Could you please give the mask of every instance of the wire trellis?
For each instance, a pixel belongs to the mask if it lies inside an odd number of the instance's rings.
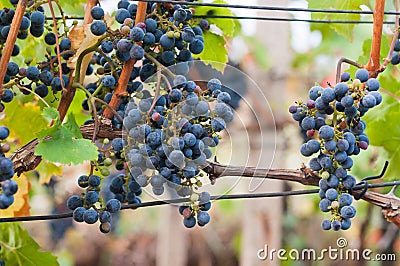
[[[319,192],[319,189],[310,189],[308,190],[285,191],[281,192],[253,193],[240,194],[224,195],[212,196],[210,200],[222,200],[245,199],[265,198],[276,197],[284,197],[300,195],[315,194]],[[11,222],[33,221],[48,220],[71,218],[73,215],[72,211],[67,213],[64,213],[47,215],[25,216],[18,217],[0,218],[0,223]],[[182,199],[162,200],[152,201],[146,202],[123,205],[120,210],[135,209],[146,207],[157,206],[172,204],[185,203],[191,200],[188,198],[180,198]],[[373,184],[367,184],[367,188],[390,187],[396,186],[400,185],[400,181],[391,181],[393,182],[388,182]],[[363,183],[354,187],[353,191],[363,190],[366,187]]]
[[[369,15],[373,14],[373,11],[361,10],[349,10],[327,9],[301,8],[289,7],[262,6],[254,5],[245,5],[247,6],[241,5],[227,4],[209,3],[205,3],[185,1],[155,0],[137,0],[140,2],[165,3],[163,4],[175,4],[195,6],[202,6],[224,8],[247,9],[262,10],[275,11],[298,12],[323,13],[349,14],[362,14]],[[384,15],[400,15],[400,12],[391,11],[387,11]]]

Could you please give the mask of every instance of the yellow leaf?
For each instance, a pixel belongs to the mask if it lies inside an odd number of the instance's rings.
[[[29,215],[29,210],[30,208],[28,200],[28,194],[31,187],[28,179],[26,175],[22,174],[20,177],[14,176],[13,179],[17,182],[18,186],[18,190],[16,194],[14,196],[14,203],[8,208],[4,210],[0,210],[0,217],[11,217],[24,216]]]

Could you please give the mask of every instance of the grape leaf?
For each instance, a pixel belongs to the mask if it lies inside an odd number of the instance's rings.
[[[57,109],[50,107],[45,107],[42,112],[42,114],[43,116],[52,120],[59,119],[59,114],[57,110]]]
[[[1,248],[0,257],[5,261],[5,265],[10,266],[34,266],[39,265],[54,266],[59,265],[56,257],[49,252],[44,252],[40,251],[40,247],[38,243],[32,238],[30,236],[26,230],[22,229],[20,225],[16,223],[0,223],[0,244]]]
[[[79,127],[76,122],[73,114],[71,112],[68,116],[67,122],[63,124],[65,125],[64,126],[72,132],[75,137],[79,138],[83,138],[83,137],[79,128]]]
[[[217,26],[223,32],[224,36],[230,38],[234,36],[236,32],[235,28],[236,28],[237,24],[236,24],[234,19],[209,18],[207,18],[208,22]],[[201,16],[203,15],[207,15],[230,16],[234,16],[234,15],[231,10],[227,8],[215,7],[199,6],[195,6],[195,15]],[[227,1],[217,0],[212,2],[214,4],[227,4]]]
[[[66,123],[62,124],[57,118],[54,125],[41,131],[38,135],[40,139],[35,151],[35,155],[39,155],[44,159],[51,162],[57,162],[63,164],[80,164],[87,160],[95,160],[97,157],[97,147],[89,140],[83,139],[75,120],[73,114],[70,114]]]
[[[361,10],[360,6],[366,2],[363,0],[351,0],[353,1],[345,0],[308,0],[308,7],[318,9],[327,9],[350,10]],[[312,19],[323,20],[353,20],[357,21],[361,19],[360,14],[348,14],[326,13],[321,13],[313,12],[311,15]],[[329,27],[336,31],[337,33],[346,37],[349,41],[353,41],[353,31],[356,24],[345,23],[347,24],[330,23]]]
[[[0,210],[0,217],[11,217],[29,215],[29,210],[30,208],[28,200],[28,195],[30,188],[30,184],[26,175],[22,174],[22,175],[18,177],[16,175],[12,178],[17,182],[18,186],[18,190],[16,194],[14,196],[14,203],[8,208],[4,210]]]
[[[30,141],[36,137],[36,133],[47,127],[48,122],[41,114],[41,108],[31,103],[22,104],[17,101],[12,101],[6,105],[5,111],[6,119],[2,121],[2,124],[7,125],[10,130],[12,135],[18,138],[19,142],[24,144]]]
[[[206,30],[203,35],[204,39],[204,49],[201,54],[197,55],[199,59],[206,61],[210,61],[204,63],[209,63],[212,67],[222,72],[223,72],[225,65],[228,61],[227,50],[225,46],[225,41],[223,37],[219,35],[212,33]]]

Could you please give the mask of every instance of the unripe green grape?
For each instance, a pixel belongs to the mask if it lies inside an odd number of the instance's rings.
[[[106,158],[104,161],[104,165],[107,166],[113,165],[112,164],[112,159],[110,158]]]
[[[169,31],[166,33],[168,38],[173,38],[174,36],[174,32],[173,31]]]
[[[325,171],[321,174],[321,177],[324,179],[328,179],[330,175],[329,172]]]
[[[109,176],[110,174],[110,170],[107,168],[102,168],[101,171],[100,171],[103,176]]]
[[[197,193],[193,193],[190,198],[191,198],[191,201],[195,201],[194,202],[199,200],[199,195]]]

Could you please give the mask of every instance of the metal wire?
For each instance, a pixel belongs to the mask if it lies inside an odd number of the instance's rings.
[[[193,18],[206,18],[204,19],[211,18],[226,19],[249,20],[254,20],[271,21],[294,22],[298,22],[319,23],[342,24],[373,24],[373,21],[369,21],[347,20],[323,20],[307,19],[285,18],[268,17],[254,16],[238,16],[216,15],[194,15]],[[83,17],[66,17],[67,20],[83,20]],[[383,24],[395,24],[395,21],[384,21]],[[46,20],[52,20],[52,17],[46,17]],[[54,19],[62,19],[61,17],[57,17]]]
[[[283,197],[299,195],[314,194],[318,193],[320,189],[311,189],[309,190],[286,191],[282,192],[258,193],[241,194],[225,195],[211,196],[211,200],[221,200],[244,199],[262,198],[277,197]],[[66,213],[47,215],[43,215],[29,216],[18,217],[0,218],[0,223],[9,222],[34,221],[59,219],[70,218],[74,215],[70,212]],[[183,199],[165,200],[153,201],[147,202],[124,205],[121,208],[122,210],[127,209],[136,209],[146,207],[189,202],[191,200],[187,198],[181,198]],[[400,185],[400,181],[392,181],[394,182],[389,182],[374,184],[368,184],[368,188],[373,188],[393,186]],[[364,185],[359,185],[355,187],[354,186],[353,190],[360,190],[364,188]]]
[[[195,15],[192,17],[197,18],[209,18],[228,19],[249,20],[254,20],[275,21],[297,22],[322,23],[339,24],[373,24],[373,21],[369,21],[347,20],[323,20],[307,19],[285,18],[266,17],[254,16],[239,16],[217,15]],[[387,24],[395,24],[395,22],[393,21],[385,21],[382,23]]]
[[[266,6],[246,5],[247,6],[241,5],[224,4],[210,3],[204,3],[184,1],[179,1],[157,0],[137,0],[140,2],[164,3],[167,4],[175,4],[195,6],[203,6],[223,8],[247,9],[262,10],[276,11],[299,12],[323,13],[351,14],[373,14],[373,11],[355,10],[346,10],[324,9],[303,8],[285,7]],[[400,15],[400,12],[388,11],[384,13],[387,15]]]

